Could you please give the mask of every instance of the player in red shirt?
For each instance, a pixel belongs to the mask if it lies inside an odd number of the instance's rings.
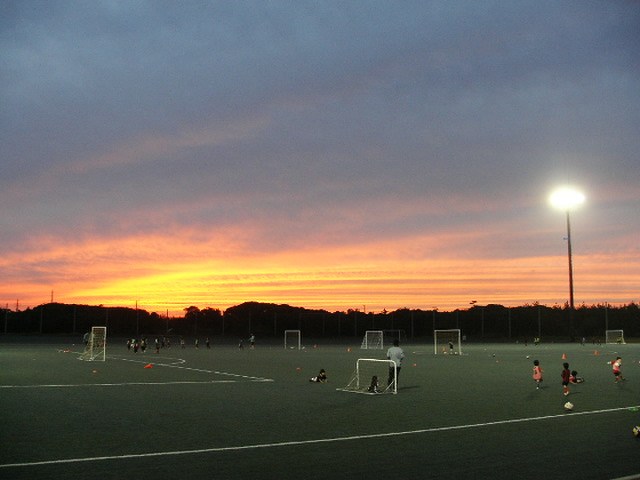
[[[584,378],[579,376],[578,377],[578,372],[576,370],[572,370],[571,372],[570,381],[571,384],[575,384],[584,383]]]
[[[562,380],[563,391],[563,395],[567,396],[570,392],[568,386],[570,382],[571,373],[569,369],[569,364],[565,362],[564,364],[563,362],[563,370],[561,374]]]
[[[613,375],[615,376],[615,383],[617,383],[625,380],[623,376],[621,371],[622,361],[621,357],[618,356],[615,361],[609,362],[612,366]]]
[[[533,370],[533,378],[536,383],[536,389],[539,389],[543,380],[543,371],[541,367],[540,368],[539,360],[534,360],[533,365],[534,365]]]

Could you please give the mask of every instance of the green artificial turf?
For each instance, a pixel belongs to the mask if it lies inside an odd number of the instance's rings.
[[[286,350],[277,345],[260,345],[254,350],[217,345],[212,348],[163,349],[160,353],[133,354],[120,342],[109,346],[107,362],[78,361],[79,346],[59,340],[48,344],[0,343],[0,409],[3,419],[0,434],[0,479],[112,479],[142,476],[175,479],[413,478],[500,479],[612,479],[640,473],[640,441],[632,437],[631,428],[640,423],[640,347],[636,344],[613,346],[482,344],[464,345],[465,355],[433,355],[433,345],[406,345],[398,395],[362,395],[335,390],[348,384],[358,357],[384,358],[385,351],[360,349],[358,344],[308,346],[303,350]],[[563,397],[560,376],[564,360],[586,378],[585,384],[571,386],[571,395]],[[622,355],[627,382],[616,386],[608,361]],[[539,359],[545,373],[544,388],[537,390],[531,377],[532,359]],[[307,380],[322,368],[327,369],[329,384],[314,384]],[[573,413],[565,413],[563,405],[569,399],[575,406]]]

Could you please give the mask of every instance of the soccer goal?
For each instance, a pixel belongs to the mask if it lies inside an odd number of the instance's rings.
[[[302,348],[301,341],[301,330],[285,330],[284,335],[284,349],[295,349],[299,350]]]
[[[347,386],[343,388],[337,388],[337,390],[342,391],[372,395],[379,394],[397,394],[397,382],[392,380],[391,385],[387,383],[391,367],[393,371],[393,378],[397,378],[397,363],[391,360],[371,359],[361,358],[357,360],[355,370]]]
[[[461,340],[461,329],[447,329],[445,330],[434,330],[434,354],[455,354],[462,355]]]
[[[605,330],[605,344],[625,344],[624,335],[624,330]]]
[[[361,349],[384,349],[384,334],[382,330],[366,330],[365,334],[362,342]]]
[[[84,351],[78,359],[88,361],[106,361],[106,327],[97,327],[93,326]]]

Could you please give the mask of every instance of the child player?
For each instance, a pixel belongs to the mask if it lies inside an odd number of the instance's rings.
[[[539,360],[534,360],[533,363],[534,367],[533,368],[533,378],[536,383],[536,389],[539,389],[543,380],[543,371],[541,367],[540,368]]]
[[[622,364],[622,360],[620,356],[619,356],[613,361],[609,363],[613,366],[612,367],[613,374],[615,377],[615,383],[617,383],[625,380],[622,374],[621,370]]]
[[[571,384],[575,384],[584,383],[584,378],[579,376],[578,377],[578,372],[576,370],[572,370],[571,372],[570,381]]]
[[[327,381],[327,377],[325,369],[321,369],[318,375],[310,378],[309,380],[310,382],[321,383],[326,383]]]
[[[563,395],[567,396],[570,392],[568,386],[570,382],[571,373],[569,369],[569,364],[565,362],[564,364],[563,362],[563,370],[561,374],[562,380],[563,391]]]
[[[375,374],[374,376],[372,376],[371,382],[367,390],[368,392],[373,393],[379,393],[379,389],[378,391],[379,385],[378,378]]]

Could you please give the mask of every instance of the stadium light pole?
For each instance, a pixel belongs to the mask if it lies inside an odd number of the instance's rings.
[[[571,226],[570,223],[570,211],[584,203],[585,197],[583,193],[573,187],[567,186],[563,186],[553,191],[549,197],[549,203],[555,208],[565,212],[566,216],[567,234],[568,261],[569,273],[569,297],[570,319],[570,328],[572,328],[572,322],[574,307],[573,263],[572,258]]]

